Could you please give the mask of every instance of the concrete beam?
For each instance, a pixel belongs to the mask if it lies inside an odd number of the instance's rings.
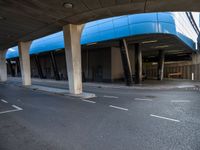
[[[6,54],[7,50],[0,50],[0,81],[3,82],[7,81],[7,71],[6,58]]]
[[[159,50],[158,59],[159,59],[158,62],[158,69],[157,67],[158,71],[158,75],[157,78],[158,80],[162,81],[164,77],[164,67],[165,55],[163,50]]]
[[[30,47],[32,42],[30,41],[28,42],[19,42],[18,46],[19,48],[19,54],[20,64],[21,72],[22,80],[22,84],[25,86],[31,85],[31,74],[30,61],[30,57],[29,53]]]
[[[81,56],[81,49],[80,40],[83,27],[83,25],[74,25],[70,24],[63,27],[64,37],[65,47],[65,51],[67,67],[68,78],[69,86],[70,93],[75,94],[81,94],[82,92],[82,75]]]

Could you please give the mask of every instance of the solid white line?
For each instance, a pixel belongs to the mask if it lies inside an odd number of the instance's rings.
[[[23,110],[23,109],[15,105],[13,105],[11,106],[18,110],[21,111],[19,110]]]
[[[173,119],[165,117],[154,115],[152,114],[149,116],[154,117],[167,120],[176,122],[180,122],[180,120]]]
[[[13,109],[15,110],[11,110],[0,112],[0,114],[2,114],[14,112],[20,111],[21,110]]]
[[[6,100],[2,99],[0,100],[4,103],[8,103]]]
[[[172,103],[190,103],[192,101],[188,100],[171,100]]]
[[[95,104],[96,102],[88,100],[82,100],[82,101]]]
[[[128,109],[126,108],[116,106],[110,105],[109,106],[109,107],[121,110],[128,111]]]
[[[102,97],[107,98],[111,98],[116,99],[120,97],[112,96],[105,95]]]
[[[144,99],[140,98],[136,98],[133,100],[140,101],[154,101],[151,99]]]

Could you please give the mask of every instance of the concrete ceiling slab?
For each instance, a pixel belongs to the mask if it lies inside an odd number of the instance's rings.
[[[0,37],[0,49],[6,49],[10,47],[15,46],[20,41],[27,41],[36,39],[49,34],[54,33],[61,30],[63,26],[70,23],[75,24],[80,24],[99,19],[116,16],[136,13],[164,11],[200,11],[200,1],[198,0],[138,0],[0,0]],[[71,3],[73,7],[68,9],[64,8],[63,5],[65,3]]]

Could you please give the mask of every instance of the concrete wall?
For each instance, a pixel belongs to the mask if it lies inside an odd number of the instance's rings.
[[[121,58],[120,49],[116,47],[112,47],[111,50],[111,77],[112,81],[119,80],[123,78],[124,78],[124,76],[122,62]]]
[[[110,82],[112,81],[111,72],[111,48],[102,48],[100,49],[86,50],[82,50],[82,70],[84,78],[88,81],[106,82]],[[54,75],[53,68],[52,66],[50,57],[48,53],[41,53],[43,54],[39,54],[39,57],[42,68],[43,73],[45,78],[50,79],[54,79]],[[58,71],[60,76],[62,80],[67,80],[67,70],[65,60],[65,54],[63,50],[62,50],[55,52],[56,63],[57,61]],[[34,56],[31,56],[31,76],[37,78],[39,77]],[[116,58],[121,61],[120,55]],[[9,71],[7,72],[10,72],[10,68]],[[16,69],[16,64],[15,67]]]
[[[200,63],[198,64],[194,64],[190,61],[187,61],[183,62],[179,62],[169,63],[165,63],[164,74],[164,78],[170,78],[181,79],[192,80],[192,74],[194,74],[194,80],[196,81],[200,81]],[[144,70],[146,73],[148,79],[156,79],[157,77],[157,66],[156,62],[155,64],[150,63],[146,63],[144,64],[146,69]],[[170,77],[170,74],[174,74],[175,73],[180,73],[180,75],[175,75]]]
[[[110,82],[111,80],[111,49],[109,48],[101,48],[103,49],[88,50],[88,53],[86,59],[83,57],[83,70],[87,70],[88,72],[86,78],[87,80],[92,81],[97,81],[102,82],[100,81]],[[87,66],[87,69],[85,69],[85,66]],[[85,54],[82,55],[84,56]],[[84,51],[82,52],[84,53]],[[87,59],[88,57],[88,61]]]

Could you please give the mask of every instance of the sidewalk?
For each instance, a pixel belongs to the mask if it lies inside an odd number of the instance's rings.
[[[163,89],[170,89],[193,88],[200,88],[200,82],[189,81],[183,80],[166,80],[162,81],[152,80],[147,80],[142,83],[144,84],[138,85],[134,85],[130,87],[125,85],[125,83],[95,83],[87,82],[83,83],[83,87],[89,87],[106,88],[114,88],[133,89],[156,89],[154,90]],[[32,78],[32,85],[37,86],[42,86],[52,88],[56,88],[68,90],[68,82],[66,81],[59,81],[46,79],[42,79]],[[9,77],[7,83],[9,83],[17,85],[21,85],[21,78],[17,77]]]

